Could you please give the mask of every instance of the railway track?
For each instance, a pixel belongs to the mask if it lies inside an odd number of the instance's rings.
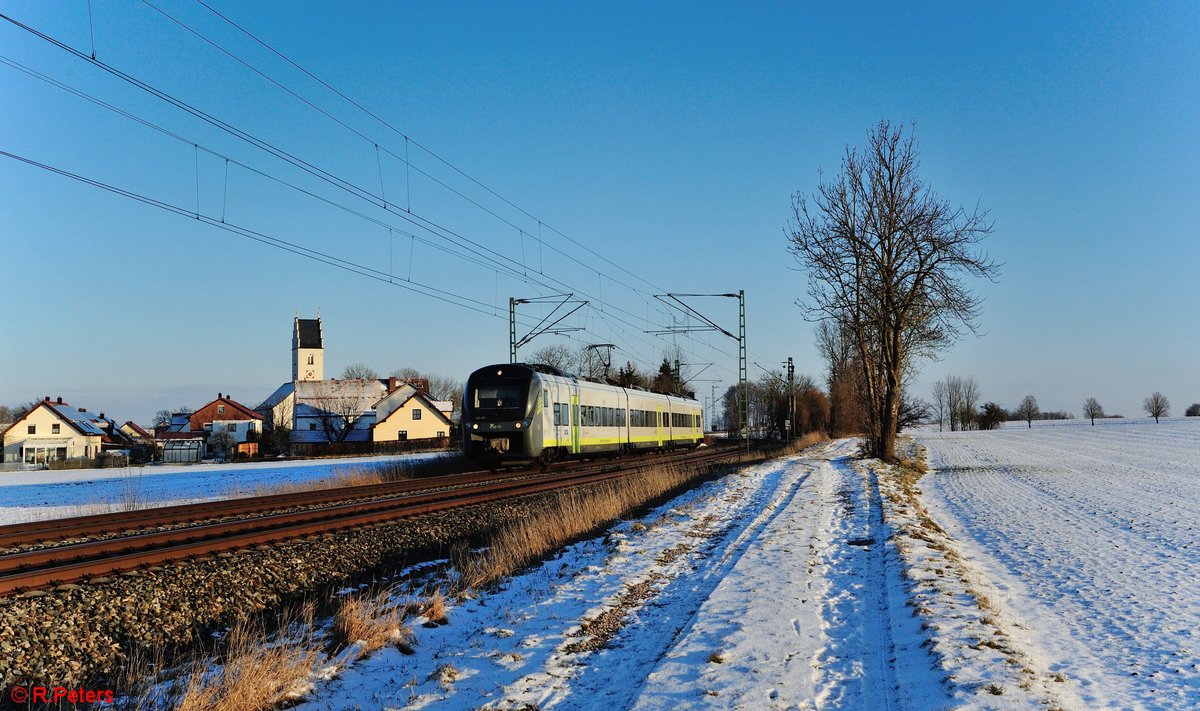
[[[357,527],[374,525],[446,510],[621,478],[648,464],[687,462],[696,464],[719,460],[732,454],[727,448],[717,447],[681,454],[660,455],[649,462],[640,460],[576,464],[539,473],[468,472],[400,482],[184,505],[0,527],[0,546],[14,551],[0,556],[0,596],[118,573],[168,562],[205,557],[241,549]],[[59,545],[43,545],[48,541],[58,541]]]

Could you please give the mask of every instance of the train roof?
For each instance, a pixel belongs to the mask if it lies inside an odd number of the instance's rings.
[[[498,368],[514,367],[527,369],[533,372],[572,379],[579,381],[622,388],[628,390],[664,395],[690,401],[698,401],[694,394],[690,394],[652,390],[635,385],[627,386],[615,382],[580,376],[566,372],[552,365],[533,363],[504,363],[481,367],[472,373],[472,375]]]

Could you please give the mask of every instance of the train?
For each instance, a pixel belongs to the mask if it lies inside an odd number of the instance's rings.
[[[704,438],[703,408],[694,398],[586,380],[542,364],[508,363],[482,367],[469,375],[463,394],[462,420],[463,454],[472,459],[497,464],[546,463],[563,458],[609,455],[700,446]]]

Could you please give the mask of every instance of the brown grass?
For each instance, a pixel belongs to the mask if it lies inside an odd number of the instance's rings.
[[[440,625],[448,624],[448,618],[445,605],[446,599],[440,588],[435,590],[425,599],[421,605],[421,613],[427,619],[429,623]]]
[[[379,484],[384,483],[386,479],[379,469],[371,467],[357,467],[355,468],[335,471],[332,476],[322,479],[303,482],[294,482],[288,481],[269,484],[260,484],[247,488],[235,485],[226,489],[223,493],[224,498],[240,498],[244,497],[277,495]]]
[[[697,470],[690,471],[675,467],[660,466],[644,470],[636,475],[582,489],[571,489],[556,493],[547,505],[533,512],[527,517],[501,528],[492,538],[484,553],[466,557],[460,570],[459,587],[463,589],[479,589],[535,562],[548,553],[568,543],[583,534],[618,519],[627,512],[687,482],[700,474]]]
[[[355,658],[363,658],[390,643],[403,648],[413,640],[413,632],[404,624],[405,610],[394,602],[391,589],[371,594],[352,595],[343,599],[333,618],[331,633],[334,643],[341,647],[360,642],[362,646]]]
[[[262,626],[240,621],[229,633],[227,648],[220,668],[210,669],[202,663],[195,664],[176,706],[176,711],[266,711],[302,694],[310,687],[310,679],[321,656],[310,638],[292,639],[284,635],[269,643]]]

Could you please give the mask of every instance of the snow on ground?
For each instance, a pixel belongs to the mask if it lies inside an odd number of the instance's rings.
[[[106,469],[52,470],[0,473],[0,525],[115,510],[132,500],[143,506],[160,506],[252,494],[257,490],[281,484],[298,484],[331,478],[339,474],[369,468],[396,461],[414,462],[444,455],[444,453],[417,453],[392,456],[240,463],[181,465],[159,465]]]
[[[448,626],[418,627],[412,656],[388,648],[347,668],[301,706],[307,709],[393,708],[566,708],[571,709],[762,708],[939,708],[952,703],[917,621],[905,605],[903,585],[871,475],[850,462],[855,443],[841,440],[816,452],[760,465],[693,490],[635,522],[625,522],[605,536],[581,542],[497,589],[452,607]],[[615,619],[619,628],[606,644],[590,644]]]
[[[1200,439],[1200,420],[1099,421],[1094,429],[1086,420],[1049,426],[1009,427],[995,432],[921,433],[916,439],[927,448],[931,473],[921,480],[922,498],[933,518],[952,536],[967,565],[969,582],[984,591],[996,612],[995,619],[1034,669],[1049,670],[1062,681],[1062,707],[1171,709],[1200,708]]]

